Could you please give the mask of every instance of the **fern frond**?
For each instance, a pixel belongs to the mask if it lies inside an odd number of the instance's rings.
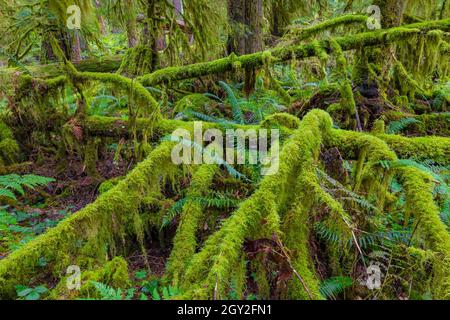
[[[319,289],[321,294],[325,297],[332,300],[336,300],[337,296],[343,291],[347,288],[352,286],[353,284],[353,279],[349,277],[343,276],[337,276],[339,277],[335,277],[324,280],[321,284]]]
[[[28,175],[20,176],[15,174],[0,176],[0,196],[4,196],[13,199],[15,199],[14,191],[15,192],[21,195],[25,194],[24,186],[30,189],[34,189],[37,187],[45,186],[50,183],[54,181],[54,179],[35,175]]]
[[[166,136],[160,140],[165,141],[177,142],[182,144],[188,147],[191,147],[204,154],[206,153],[213,161],[215,163],[224,167],[228,171],[230,175],[237,179],[240,179],[248,182],[252,182],[245,175],[239,172],[222,158],[215,154],[213,154],[206,149],[201,146],[193,141],[181,138],[181,137],[170,136]]]
[[[220,80],[219,85],[226,91],[228,99],[231,105],[234,121],[240,124],[244,124],[244,119],[240,104],[239,103],[234,92],[230,86],[226,83]]]
[[[355,201],[358,204],[363,208],[367,210],[380,211],[377,207],[373,205],[367,200],[361,196],[352,191],[348,189],[336,180],[331,177],[323,171],[319,169],[317,169],[319,176],[323,177],[326,181],[346,194],[349,197],[342,197],[342,199],[347,199]]]
[[[387,133],[390,134],[395,134],[399,133],[409,126],[410,125],[416,123],[420,123],[422,122],[414,118],[402,118],[401,120],[395,121],[390,122],[387,129]]]

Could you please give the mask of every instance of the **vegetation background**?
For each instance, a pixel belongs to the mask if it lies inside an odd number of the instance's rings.
[[[450,2],[446,0],[227,0],[0,0],[0,251],[0,299],[104,299],[109,300],[154,299],[450,299],[449,175],[449,106]],[[218,159],[216,164],[176,166],[170,159],[175,142],[170,133],[179,128],[193,131],[193,121],[202,121],[204,129],[279,129],[281,133],[280,170],[273,176],[262,176],[260,164],[232,165]],[[234,144],[235,152],[250,153],[248,145]],[[206,152],[206,147],[187,140],[180,142]]]

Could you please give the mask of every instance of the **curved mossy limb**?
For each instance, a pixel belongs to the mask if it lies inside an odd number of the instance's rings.
[[[182,208],[181,219],[177,231],[173,241],[173,247],[166,271],[166,275],[172,282],[177,288],[182,279],[180,279],[188,263],[195,253],[197,246],[197,233],[199,221],[204,212],[201,204],[195,198],[205,196],[208,192],[211,186],[214,177],[218,169],[218,165],[202,165],[194,174],[188,191],[186,195],[187,201]]]
[[[240,64],[244,68],[250,68],[262,66],[266,60],[267,53],[263,52],[259,52],[254,54],[239,56],[241,57],[232,56],[209,62],[200,63],[181,67],[172,67],[159,70],[151,74],[145,75],[138,80],[145,86],[154,86],[162,83],[166,83],[208,75],[222,73],[233,70],[236,63]],[[392,43],[420,33],[425,31],[437,29],[445,31],[450,30],[450,19],[445,19],[402,26],[402,27],[363,33],[342,37],[335,38],[336,42],[341,46],[343,51],[359,48],[366,46],[374,46]],[[300,59],[315,56],[317,44],[308,44],[282,48],[278,48],[268,51],[275,61],[286,61],[295,58]],[[328,41],[320,41],[320,45],[328,52],[332,51]]]
[[[419,235],[424,236],[427,245],[434,251],[439,254],[439,264],[435,266],[435,270],[437,279],[433,288],[433,297],[436,299],[450,299],[450,235],[447,228],[440,218],[440,212],[433,199],[433,178],[429,175],[416,168],[408,167],[398,168],[401,181],[405,189],[406,195],[407,209],[414,218],[418,226]]]
[[[214,233],[205,243],[201,251],[194,256],[186,271],[182,287],[188,290],[185,297],[196,298],[208,298],[214,297],[222,298],[226,296],[226,291],[232,272],[231,268],[237,263],[245,238],[254,235],[269,237],[274,233],[280,234],[280,214],[289,208],[293,195],[288,191],[291,185],[295,184],[301,164],[302,153],[306,147],[311,152],[319,152],[322,128],[325,136],[332,124],[331,119],[325,112],[319,110],[313,110],[304,119],[292,138],[286,143],[281,152],[279,169],[277,173],[271,176],[267,176],[261,183],[260,188],[233,213],[224,223],[221,229]],[[305,138],[303,131],[310,131],[311,142]],[[265,220],[264,228],[265,232],[261,230],[261,219]]]
[[[36,274],[49,273],[61,278],[67,267],[76,264],[83,268],[88,268],[102,263],[107,257],[116,255],[123,245],[124,238],[127,234],[139,236],[134,229],[134,217],[139,214],[140,204],[145,196],[159,189],[162,177],[171,176],[171,172],[176,169],[170,160],[170,156],[173,144],[169,143],[163,143],[157,148],[125,178],[115,187],[102,195],[94,202],[65,220],[0,261],[0,298],[14,298],[15,292],[14,286],[20,284],[26,285]],[[40,258],[45,258],[48,263],[47,267],[43,268],[38,265]]]
[[[286,113],[278,113],[267,116],[261,123],[259,127],[269,129],[283,127],[294,130],[298,128],[301,122],[299,118],[293,115]]]
[[[442,137],[420,137],[410,138],[397,135],[382,134],[377,136],[388,144],[391,149],[394,150],[399,159],[405,159],[412,158],[418,160],[427,160],[431,159],[445,165],[450,163],[450,138]]]
[[[345,15],[333,18],[317,24],[310,27],[294,30],[292,32],[298,40],[304,40],[313,36],[320,33],[330,29],[333,29],[339,26],[347,26],[353,24],[366,24],[368,20],[368,16],[363,15],[348,14],[350,15]]]

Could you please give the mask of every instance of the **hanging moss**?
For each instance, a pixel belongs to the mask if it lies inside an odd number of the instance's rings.
[[[336,72],[339,77],[341,82],[340,86],[341,98],[341,104],[345,109],[349,116],[355,115],[356,111],[356,102],[355,102],[352,88],[351,83],[347,75],[347,61],[344,55],[341,47],[337,41],[333,39],[330,39],[330,43],[333,53],[336,57]]]
[[[153,55],[152,50],[149,46],[144,45],[140,45],[133,48],[128,49],[117,72],[119,74],[125,76],[129,78],[134,78],[138,76],[152,72],[152,66],[151,64]]]

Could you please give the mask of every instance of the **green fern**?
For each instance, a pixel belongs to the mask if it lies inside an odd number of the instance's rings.
[[[115,289],[108,286],[102,283],[92,281],[92,283],[100,295],[101,296],[100,300],[132,300],[133,297],[135,292],[135,289],[130,289],[125,292],[127,293],[125,293],[120,289]]]
[[[390,122],[387,129],[387,133],[390,134],[398,134],[410,125],[416,123],[420,123],[422,122],[414,118],[402,118],[401,120],[395,121]]]
[[[185,197],[174,204],[168,211],[163,218],[163,221],[160,228],[165,228],[174,220],[176,216],[180,215],[185,204],[189,201],[193,201],[198,203],[204,208],[211,208],[224,209],[236,208],[239,204],[241,200],[238,200],[226,197],[221,198],[219,197]]]
[[[251,182],[245,175],[239,172],[233,167],[223,159],[215,154],[209,153],[208,152],[208,156],[213,160],[214,163],[224,167],[228,171],[230,175],[237,179],[240,179],[244,181]],[[160,141],[166,141],[182,143],[184,145],[195,149],[203,154],[208,151],[200,145],[193,141],[174,136],[168,135],[170,136],[163,137]]]
[[[233,116],[234,121],[240,124],[244,124],[245,123],[241,107],[234,92],[230,86],[226,83],[220,80],[219,85],[226,91],[228,99],[231,105]]]
[[[342,184],[328,175],[323,171],[319,169],[317,169],[317,174],[318,172],[319,177],[323,177],[326,181],[347,195],[349,197],[343,197],[340,199],[347,200],[351,200],[355,202],[361,206],[363,208],[367,210],[380,211],[377,207],[373,205],[366,199],[343,186]]]
[[[313,227],[315,231],[319,238],[327,242],[334,244],[340,245],[344,242],[343,239],[347,237],[345,237],[341,234],[339,230],[335,229],[331,229],[322,222],[316,222]]]
[[[27,175],[21,176],[15,174],[0,176],[0,197],[4,197],[16,200],[15,192],[23,196],[25,193],[24,187],[31,189],[35,189],[36,187],[40,187],[48,185],[50,183],[55,181],[54,179],[35,175]]]
[[[321,284],[319,289],[321,294],[325,297],[332,300],[336,300],[337,296],[347,288],[352,286],[353,284],[353,279],[349,277],[343,276],[337,276],[339,277],[335,277],[324,280]]]

